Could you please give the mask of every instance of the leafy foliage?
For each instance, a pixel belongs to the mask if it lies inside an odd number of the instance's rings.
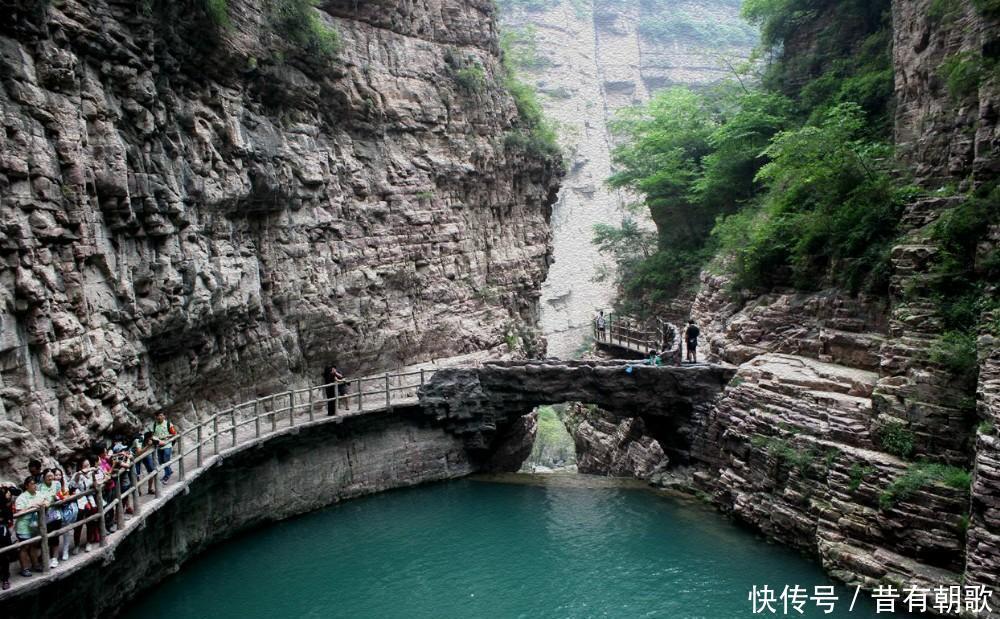
[[[557,160],[561,155],[561,150],[558,144],[555,128],[545,117],[536,93],[533,88],[518,78],[516,68],[512,63],[512,57],[517,58],[510,47],[513,43],[511,39],[502,39],[505,76],[504,85],[513,98],[521,121],[521,126],[507,133],[505,140],[505,146],[510,149],[523,151],[541,159]]]
[[[908,498],[924,487],[935,483],[939,483],[955,489],[968,491],[971,485],[971,475],[968,471],[956,467],[932,463],[922,462],[911,465],[904,474],[896,478],[881,494],[879,498],[880,506],[883,510],[889,509],[899,502]]]
[[[482,66],[477,63],[473,63],[468,66],[458,69],[455,73],[455,80],[465,91],[472,93],[479,92],[485,87],[486,81],[485,71]]]
[[[809,125],[778,134],[764,153],[770,160],[755,177],[767,190],[754,217],[743,216],[721,224],[718,230],[722,251],[731,257],[737,287],[760,289],[790,284],[806,290],[833,282],[855,290],[880,288],[888,283],[878,276],[883,272],[897,222],[909,193],[894,188],[889,172],[880,166],[880,161],[889,156],[889,147],[864,139],[863,111],[856,104],[846,103],[831,108],[820,126]]]
[[[544,68],[551,64],[550,60],[541,54],[538,47],[537,34],[537,28],[533,25],[529,25],[522,28],[508,28],[501,32],[500,39],[501,47],[504,52],[504,60],[505,64],[515,70],[528,70]]]
[[[622,292],[630,296],[632,305],[647,306],[674,296],[691,284],[715,251],[710,232],[718,216],[737,211],[753,197],[758,187],[755,176],[765,160],[760,155],[772,136],[784,126],[788,103],[783,96],[756,91],[746,92],[734,84],[727,84],[706,92],[674,89],[659,93],[646,108],[624,111],[611,127],[614,131],[631,139],[612,154],[618,171],[609,181],[610,186],[629,189],[643,195],[658,230],[658,250],[620,270]]]
[[[912,454],[914,450],[915,434],[902,423],[896,422],[888,422],[876,428],[874,432],[874,438],[877,444],[886,452],[902,458],[909,458]]]
[[[932,361],[943,366],[964,383],[974,385],[978,367],[977,362],[976,337],[974,333],[959,331],[947,331],[935,340],[930,350],[930,356]]]
[[[812,470],[817,454],[816,449],[794,446],[790,440],[778,437],[767,437],[760,435],[754,435],[751,439],[751,444],[756,448],[765,450],[771,457],[775,458],[778,462],[798,470],[801,474],[806,474]]]
[[[982,55],[975,52],[968,51],[956,53],[947,57],[941,66],[940,71],[946,82],[949,93],[954,99],[960,100],[976,94],[981,83],[988,75],[988,67]]]
[[[859,489],[865,478],[875,474],[877,471],[874,467],[862,465],[861,463],[855,462],[851,467],[849,471],[849,488],[853,493]]]
[[[674,295],[717,252],[724,257],[719,263],[732,272],[735,288],[763,290],[786,285],[808,290],[837,283],[856,292],[886,293],[889,281],[889,253],[902,209],[915,192],[899,184],[890,166],[893,77],[890,51],[889,0],[745,0],[743,14],[762,29],[762,49],[770,58],[759,86],[737,73],[736,80],[707,91],[676,89],[662,93],[642,109],[625,112],[612,128],[629,140],[613,154],[617,170],[608,183],[641,194],[659,231],[657,261],[666,272],[659,272],[651,256],[636,269],[626,270],[621,290],[637,292],[642,303]]]
[[[540,464],[546,466],[565,464],[574,462],[576,457],[575,445],[562,420],[562,412],[564,406],[542,406],[537,409],[538,428],[532,450],[527,462],[533,464]]]
[[[315,9],[320,0],[276,0],[272,8],[272,19],[276,30],[299,48],[323,58],[329,59],[336,55],[339,48],[339,37],[335,31],[322,22]],[[212,1],[225,1],[223,0],[208,0]]]
[[[227,0],[204,0],[204,9],[210,21],[217,27],[225,29],[229,28],[231,24],[228,13],[228,5]]]
[[[891,116],[888,104],[892,93],[891,50],[891,0],[745,0],[742,13],[748,20],[760,26],[762,49],[772,58],[764,78],[765,86],[792,96],[803,95],[801,111],[806,117],[821,103],[837,104],[851,100],[886,118]],[[879,94],[877,100],[862,101],[870,97],[858,97],[859,89],[871,95]],[[812,80],[822,80],[821,84],[811,85]]]

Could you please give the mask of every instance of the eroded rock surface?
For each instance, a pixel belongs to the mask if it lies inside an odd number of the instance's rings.
[[[650,436],[642,417],[620,419],[598,408],[576,405],[567,417],[566,424],[574,440],[577,456],[577,470],[581,473],[647,479],[669,465],[669,459],[658,441]]]
[[[340,50],[332,60],[288,43],[263,0],[229,0],[226,28],[181,2],[7,2],[0,30],[0,372],[0,475],[10,475],[29,456],[67,458],[111,430],[133,429],[160,408],[178,416],[293,386],[316,383],[331,361],[349,374],[499,346],[510,323],[534,323],[550,250],[548,220],[560,173],[558,163],[527,153],[505,137],[519,122],[513,100],[503,87],[493,3],[487,0],[422,0],[418,2],[325,0],[316,15],[339,34]],[[484,70],[481,88],[463,87],[457,71],[475,64]]]

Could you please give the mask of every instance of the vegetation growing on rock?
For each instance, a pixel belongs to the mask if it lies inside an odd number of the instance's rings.
[[[895,479],[879,496],[879,504],[882,509],[889,509],[929,485],[938,483],[954,489],[968,492],[971,484],[971,474],[966,470],[952,466],[923,462],[912,465],[900,476]]]

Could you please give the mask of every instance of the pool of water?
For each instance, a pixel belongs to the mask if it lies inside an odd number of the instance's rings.
[[[816,564],[790,550],[764,541],[705,507],[638,487],[579,476],[571,478],[517,476],[504,481],[468,479],[391,492],[352,501],[244,534],[185,564],[180,571],[134,602],[125,616],[146,619],[210,618],[216,619],[364,617],[447,618],[502,617],[558,618],[599,617],[727,618],[783,615],[779,600],[776,615],[753,615],[748,597],[751,586],[801,585],[811,593],[815,585],[831,584]],[[858,618],[901,616],[875,613],[874,605],[861,595],[852,613],[848,611],[854,589],[836,588],[840,598],[832,614],[823,614],[811,603],[805,607],[807,617]]]

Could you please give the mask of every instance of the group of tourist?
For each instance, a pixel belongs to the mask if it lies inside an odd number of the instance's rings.
[[[689,320],[683,332],[683,339],[685,344],[686,356],[687,361],[693,363],[697,363],[697,355],[698,339],[700,335],[700,330],[694,320]],[[608,339],[607,332],[609,321],[602,309],[594,319],[597,338],[601,341],[605,341]],[[659,366],[663,364],[663,358],[666,357],[668,351],[665,349],[661,352],[650,350],[648,353],[647,364]]]
[[[160,412],[149,430],[137,436],[128,445],[122,436],[115,437],[110,446],[104,441],[99,442],[81,460],[45,468],[40,460],[31,460],[27,466],[29,474],[20,484],[0,483],[0,587],[5,590],[10,587],[10,564],[14,560],[13,551],[4,551],[8,546],[40,536],[40,518],[44,517],[45,531],[53,532],[99,513],[97,493],[105,505],[114,499],[118,491],[125,492],[131,488],[133,468],[137,479],[156,470],[154,458],[164,467],[161,483],[168,483],[172,475],[172,442],[178,431]],[[92,518],[74,529],[53,535],[48,540],[49,567],[54,568],[79,552],[90,552],[95,545],[101,543],[101,524],[98,518]],[[22,576],[28,577],[41,570],[42,552],[41,542],[20,546],[17,556]],[[104,529],[109,535],[118,529],[113,509],[104,514]],[[127,520],[134,512],[130,497],[123,497],[122,505]],[[149,475],[146,491],[154,493],[155,475]]]

